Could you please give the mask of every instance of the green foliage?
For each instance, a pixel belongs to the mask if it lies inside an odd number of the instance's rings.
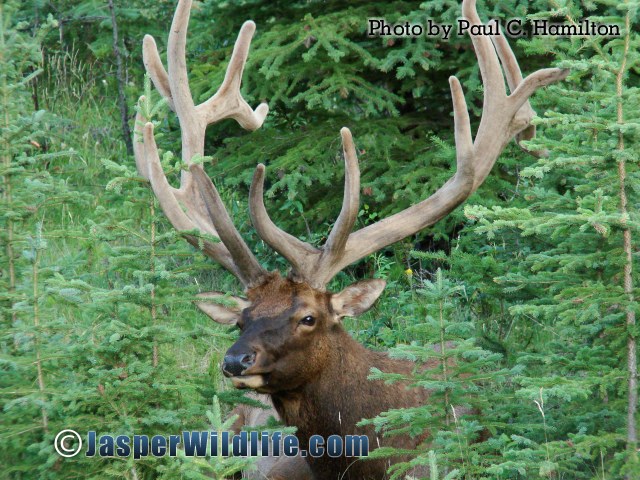
[[[639,54],[637,3],[532,1],[480,2],[481,17],[579,19],[630,25],[623,38],[539,37],[512,42],[525,74],[552,63],[572,69],[569,80],[534,96],[539,134],[529,148],[550,150],[551,156],[535,161],[509,146],[489,178],[467,204],[434,227],[357,263],[332,281],[334,291],[363,276],[387,279],[386,294],[370,313],[346,323],[363,343],[417,363],[411,382],[432,392],[430,404],[366,419],[382,434],[429,435],[410,459],[393,467],[392,478],[403,478],[413,467],[429,467],[429,478],[635,478],[638,468],[625,448],[627,393],[627,342],[638,330],[624,322],[628,311],[638,311],[635,297],[624,292],[624,232],[638,236]],[[213,289],[239,294],[236,281],[183,241],[168,225],[120,139],[111,20],[106,1],[68,0],[53,2],[33,0],[0,4],[0,190],[0,461],[6,478],[224,478],[248,466],[246,459],[61,459],[52,448],[53,436],[63,428],[122,434],[179,432],[184,429],[227,428],[225,405],[247,401],[223,384],[218,363],[237,333],[207,322],[192,305],[194,294]],[[267,164],[267,205],[278,226],[318,246],[324,242],[340,209],[344,171],[338,132],[345,125],[353,130],[362,172],[362,203],[356,228],[375,222],[430,195],[452,175],[455,157],[447,76],[459,76],[475,123],[482,104],[480,75],[468,37],[410,39],[366,37],[366,18],[383,16],[388,22],[455,23],[460,14],[459,1],[393,2],[226,2],[210,0],[194,2],[187,48],[192,91],[197,102],[209,97],[220,84],[238,29],[250,17],[258,26],[244,76],[243,93],[252,105],[266,100],[272,109],[263,128],[248,135],[230,121],[211,126],[203,159],[239,229],[266,268],[286,270],[286,263],[255,236],[246,209],[247,190],[256,162]],[[175,1],[141,2],[114,1],[121,41],[129,106],[145,91],[144,115],[153,121],[168,180],[176,185],[182,166],[177,122],[145,85],[141,55],[142,35],[151,33],[164,53]],[[625,162],[628,212],[621,214],[618,166]],[[371,377],[397,382],[399,376],[374,370]],[[402,452],[379,449],[374,455],[394,457]]]
[[[537,122],[549,133],[528,144],[532,149],[547,148],[552,154],[521,170],[518,199],[506,207],[466,206],[465,215],[477,222],[473,230],[488,242],[481,256],[496,267],[490,292],[497,294],[483,307],[496,309],[500,300],[501,318],[486,323],[489,337],[509,350],[510,365],[519,373],[513,384],[516,404],[522,402],[530,408],[518,411],[509,404],[503,406],[502,418],[517,419],[517,425],[538,424],[537,428],[517,443],[503,443],[511,458],[491,468],[493,474],[508,475],[510,471],[527,472],[526,476],[592,478],[596,470],[599,478],[619,478],[624,474],[637,476],[639,470],[633,455],[625,456],[627,385],[627,339],[636,333],[625,321],[628,310],[638,312],[634,295],[625,294],[623,282],[626,259],[623,249],[625,229],[636,239],[638,220],[636,212],[638,171],[638,64],[637,5],[598,3],[591,5],[609,22],[624,26],[622,38],[575,39],[537,38],[527,46],[532,51],[552,49],[572,72],[569,80],[545,91],[545,101],[558,106]],[[630,210],[621,212],[620,168],[626,172],[625,192]],[[476,261],[473,269],[484,269],[488,262]],[[462,274],[470,268],[454,261]],[[586,15],[572,7],[573,18]],[[509,427],[512,436],[522,431]],[[551,12],[541,12],[535,16],[547,17]],[[464,254],[460,259],[466,263],[470,257]]]
[[[0,445],[0,458],[7,471],[18,476],[44,462],[50,450],[50,428],[56,417],[54,397],[61,391],[49,373],[61,362],[57,355],[67,329],[58,316],[57,302],[64,311],[66,300],[54,285],[73,269],[73,257],[63,243],[76,233],[74,221],[68,219],[75,206],[87,205],[87,195],[69,188],[65,180],[51,173],[65,160],[74,161],[73,153],[66,151],[49,151],[46,140],[55,133],[58,119],[44,111],[34,109],[30,89],[36,78],[43,72],[38,40],[54,25],[52,19],[33,34],[15,20],[17,4],[10,3],[0,6],[0,167],[2,197],[0,203],[0,336],[0,407],[3,416],[2,441]]]
[[[439,268],[435,273],[434,281],[422,280],[415,291],[413,302],[417,307],[412,324],[399,326],[412,341],[390,349],[390,356],[416,362],[416,369],[409,379],[400,375],[372,369],[370,378],[390,382],[409,380],[411,385],[429,390],[429,403],[416,407],[389,411],[360,423],[375,425],[376,431],[388,436],[402,434],[424,438],[423,444],[414,452],[410,461],[398,463],[389,470],[393,478],[402,478],[414,468],[431,465],[430,474],[438,478],[437,470],[433,466],[437,455],[437,465],[444,467],[446,478],[472,478],[482,473],[492,458],[484,443],[478,442],[485,428],[477,419],[478,412],[490,411],[488,398],[509,372],[501,368],[501,355],[479,348],[474,337],[476,329],[468,314],[459,308],[466,300],[464,285],[450,281]],[[373,451],[372,458],[392,456],[408,453],[387,449]],[[495,432],[496,425],[488,427]]]
[[[451,176],[455,158],[450,132],[452,125],[448,75],[457,74],[463,82],[469,105],[478,114],[481,92],[476,62],[467,37],[456,36],[446,43],[432,37],[414,39],[366,37],[367,18],[380,15],[390,22],[405,21],[423,23],[430,16],[442,22],[455,22],[459,14],[459,2],[426,2],[419,7],[403,2],[384,3],[356,2],[346,7],[338,2],[295,2],[277,7],[278,15],[274,16],[266,1],[247,4],[207,2],[192,14],[190,47],[200,61],[192,62],[192,86],[194,97],[200,101],[209,97],[220,84],[241,19],[252,18],[258,26],[243,79],[244,96],[251,102],[268,101],[271,111],[265,127],[251,134],[251,141],[232,124],[221,124],[211,128],[211,138],[226,138],[223,150],[219,141],[210,145],[217,171],[233,171],[235,175],[218,177],[218,184],[237,189],[246,194],[252,171],[258,161],[267,165],[266,195],[269,209],[275,221],[300,237],[308,238],[307,225],[318,225],[316,241],[324,240],[340,209],[344,172],[338,131],[345,125],[352,130],[358,151],[362,175],[363,200],[370,214],[359,217],[358,227],[403,209],[434,192]],[[448,247],[450,232],[463,220],[459,211],[418,237]],[[511,188],[514,173],[512,168],[503,177],[492,177],[480,194],[495,199]],[[212,42],[209,23],[197,22],[197,18],[213,19],[216,41]],[[513,151],[509,151],[501,166],[514,164]],[[274,130],[278,132],[277,141],[273,141]]]
[[[56,25],[53,19],[34,33],[24,23],[16,23],[17,5],[2,5],[0,40],[0,92],[2,201],[0,205],[0,230],[2,249],[0,256],[0,404],[2,423],[0,454],[4,476],[11,478],[174,478],[178,475],[198,479],[224,466],[225,472],[235,471],[247,463],[239,460],[213,462],[184,458],[174,462],[154,458],[118,460],[77,457],[65,463],[53,448],[53,439],[59,430],[70,428],[83,432],[149,435],[207,428],[207,405],[219,389],[220,376],[215,366],[229,336],[200,322],[191,303],[194,293],[193,275],[210,268],[166,226],[149,188],[134,170],[133,162],[122,162],[123,145],[112,137],[118,123],[99,117],[111,111],[108,97],[78,95],[80,89],[100,94],[103,86],[93,81],[76,54],[59,57],[63,60],[44,66],[40,43]],[[58,99],[46,102],[59,107],[61,117],[35,108],[38,102],[37,89],[52,86],[34,81],[54,78]],[[221,394],[222,399],[229,402],[238,395]],[[218,338],[218,346],[209,344],[212,338]],[[155,104],[149,114],[157,112]]]

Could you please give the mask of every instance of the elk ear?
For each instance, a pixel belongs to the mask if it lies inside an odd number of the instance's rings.
[[[331,298],[331,305],[338,318],[346,316],[356,316],[368,310],[378,298],[386,286],[386,281],[378,279],[364,280],[351,285],[347,287],[338,294],[334,294]]]
[[[228,295],[218,292],[207,292],[196,295],[200,299],[205,299],[209,301],[195,301],[197,307],[215,321],[220,324],[235,325],[240,317],[242,310],[251,305],[248,300],[238,297]]]

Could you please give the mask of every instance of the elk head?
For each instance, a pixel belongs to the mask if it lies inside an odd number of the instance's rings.
[[[222,367],[224,374],[229,377],[237,388],[251,388],[263,393],[274,393],[297,389],[319,375],[323,367],[330,359],[331,352],[339,342],[335,338],[342,330],[341,321],[344,316],[354,316],[368,310],[385,288],[384,280],[366,280],[353,284],[337,294],[331,294],[306,282],[297,282],[274,273],[262,284],[248,290],[246,299],[234,297],[238,307],[231,308],[208,302],[199,302],[200,308],[215,320],[237,325],[242,331],[240,338],[226,353]],[[223,294],[200,294],[202,299]]]
[[[523,79],[517,62],[504,36],[471,35],[484,86],[483,112],[477,134],[473,138],[465,99],[458,79],[452,75],[449,80],[453,106],[457,168],[455,174],[434,194],[403,211],[353,232],[359,208],[360,175],[354,142],[347,127],[341,130],[345,164],[345,185],[342,209],[324,246],[317,248],[290,235],[276,226],[268,215],[263,202],[264,165],[258,165],[251,184],[249,204],[251,220],[260,237],[291,264],[291,270],[284,279],[279,273],[265,271],[241,238],[223,204],[216,188],[201,166],[192,162],[194,155],[204,155],[204,135],[207,125],[231,117],[248,130],[259,129],[268,111],[266,103],[252,110],[239,93],[241,78],[255,24],[247,21],[242,27],[223,82],[217,94],[195,107],[189,88],[185,58],[186,33],[191,0],[179,0],[168,41],[168,73],[163,66],[151,36],[144,38],[144,63],[155,85],[179,118],[182,134],[182,157],[190,169],[182,173],[180,188],[171,187],[162,171],[151,125],[138,113],[137,130],[143,141],[136,143],[136,160],[139,173],[149,180],[164,212],[174,226],[195,246],[201,245],[205,253],[237,277],[245,287],[246,298],[234,298],[235,307],[225,306],[218,293],[202,293],[197,303],[202,310],[218,322],[238,325],[242,331],[240,338],[226,353],[223,369],[237,387],[272,393],[296,389],[320,374],[335,346],[334,337],[342,333],[341,318],[363,313],[373,304],[386,285],[381,279],[357,282],[336,295],[326,291],[326,284],[343,268],[364,257],[436,223],[462,203],[482,184],[506,144],[516,136],[531,138],[535,132],[530,122],[534,114],[528,100],[536,89],[565,78],[568,72],[558,68],[541,69]],[[473,0],[464,0],[463,15],[473,25],[481,25]],[[218,237],[219,243],[197,238],[193,231]]]

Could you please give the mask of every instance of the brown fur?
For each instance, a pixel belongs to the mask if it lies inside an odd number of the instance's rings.
[[[387,385],[380,381],[372,381],[367,379],[371,367],[376,367],[383,371],[402,373],[410,373],[412,364],[390,359],[387,355],[367,350],[354,340],[341,328],[333,337],[336,343],[322,373],[299,390],[272,394],[274,405],[286,424],[298,426],[297,434],[301,445],[307,445],[311,435],[318,434],[326,438],[333,434],[344,435],[368,435],[370,449],[390,445],[401,448],[413,448],[420,440],[401,436],[388,439],[379,436],[372,427],[356,427],[357,423],[364,418],[372,418],[380,413],[391,409],[413,406],[426,401],[428,395],[424,390],[406,389],[397,384]],[[383,479],[390,464],[389,460],[366,461],[343,457],[335,459],[326,455],[316,458],[307,458],[317,479]]]

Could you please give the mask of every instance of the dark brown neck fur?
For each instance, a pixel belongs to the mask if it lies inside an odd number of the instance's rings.
[[[389,409],[413,406],[424,402],[429,394],[425,390],[407,389],[400,383],[386,385],[380,381],[367,380],[371,366],[387,372],[410,373],[414,363],[390,359],[386,354],[366,349],[352,338],[341,326],[337,325],[332,335],[332,358],[327,359],[324,369],[318,377],[298,390],[272,394],[273,403],[286,425],[296,426],[301,448],[306,448],[309,438],[315,434],[322,435],[325,439],[332,434],[343,435],[366,434],[369,438],[369,450],[373,450],[379,446],[412,447],[420,440],[400,436],[387,439],[378,436],[372,427],[355,427],[361,419],[372,418]],[[307,457],[316,479],[321,480],[347,479],[358,480],[374,479],[379,480],[385,478],[388,461],[371,461],[342,457],[333,459],[325,454],[318,458]]]

